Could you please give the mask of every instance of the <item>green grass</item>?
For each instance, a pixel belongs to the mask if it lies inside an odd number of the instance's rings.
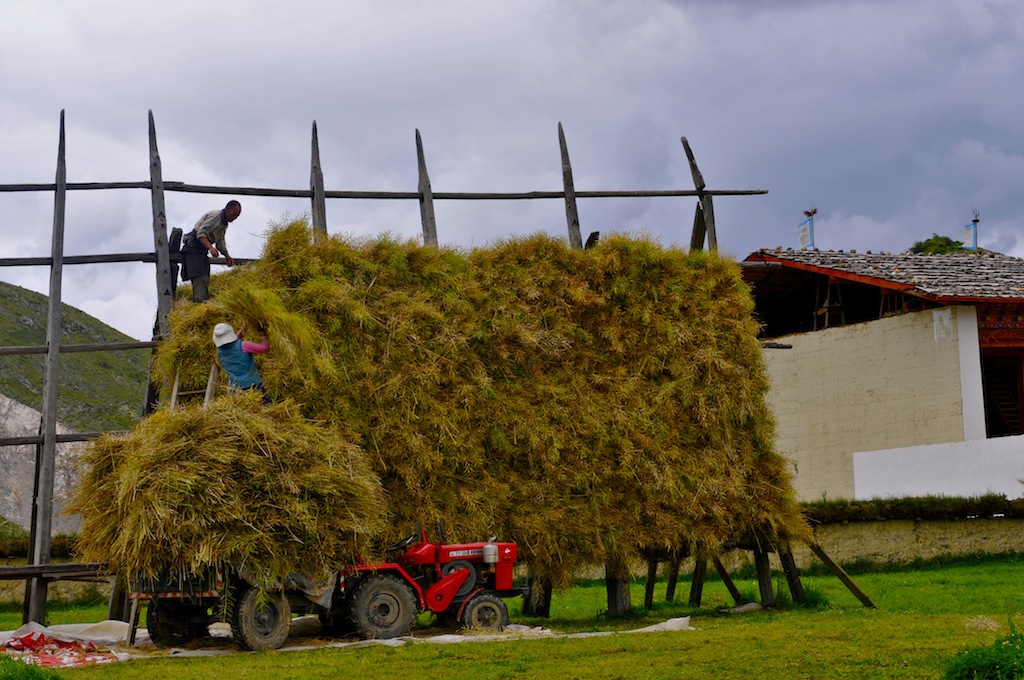
[[[435,645],[426,644],[318,650],[296,653],[275,652],[210,658],[146,658],[109,666],[63,671],[65,677],[219,678],[366,677],[400,677],[413,674],[449,678],[750,678],[937,678],[953,655],[969,647],[984,647],[1009,634],[1009,622],[1024,628],[1024,557],[961,560],[938,569],[934,564],[883,573],[864,573],[854,579],[879,607],[867,610],[836,578],[827,575],[803,577],[804,586],[821,606],[724,615],[717,610],[732,604],[721,581],[709,579],[704,588],[704,607],[695,611],[686,606],[689,582],[680,582],[675,603],[664,603],[664,582],[658,584],[653,612],[642,612],[643,584],[638,581],[631,590],[635,611],[623,618],[607,618],[603,582],[584,581],[567,592],[555,592],[550,620],[522,618],[517,601],[510,601],[513,623],[544,626],[563,632],[630,629],[689,614],[695,630],[665,633]],[[105,607],[51,611],[52,623],[104,617]],[[755,581],[741,578],[736,584],[747,596],[757,592]],[[784,590],[784,581],[776,578],[776,588]]]

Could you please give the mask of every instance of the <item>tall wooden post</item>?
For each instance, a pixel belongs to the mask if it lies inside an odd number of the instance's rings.
[[[702,174],[698,168],[692,151],[685,136],[680,138],[689,163],[696,191],[701,192],[699,196],[699,207],[698,214],[695,218],[694,229],[691,239],[691,249],[698,238],[698,220],[702,223],[699,228],[706,229],[709,250],[717,250],[717,240],[714,217],[712,196],[702,193],[706,187]],[[699,241],[703,242],[702,234]]]
[[[755,569],[757,576],[761,600],[761,604],[765,607],[770,608],[775,606],[775,599],[773,589],[770,565],[767,550],[759,544],[755,543],[753,550]]]
[[[631,606],[630,584],[628,567],[620,557],[614,555],[607,558],[605,568],[605,575],[608,615],[613,616],[624,614],[630,610]]]
[[[34,535],[32,555],[32,565],[48,564],[50,560],[53,492],[56,450],[57,394],[58,390],[60,337],[62,315],[61,300],[66,184],[65,137],[64,110],[60,115],[59,143],[55,187],[47,331],[47,351],[45,359],[41,428],[43,441],[38,450],[36,465],[36,491],[33,503],[33,517]],[[38,577],[31,580],[28,615],[30,620],[45,624],[47,596],[47,580]]]
[[[316,121],[313,121],[312,130],[311,168],[310,185],[312,196],[312,202],[311,213],[313,230],[315,239],[327,236],[326,204],[322,169],[320,159]]]
[[[420,131],[416,129],[415,134],[419,179],[418,189],[424,245],[438,246],[436,223],[431,186],[427,170]]]
[[[169,326],[168,317],[173,305],[174,283],[171,267],[167,235],[167,226],[162,175],[162,168],[157,145],[154,116],[151,109],[148,114],[152,213],[153,219],[153,233],[156,262],[157,314],[156,328],[160,339],[165,338],[169,335]]]
[[[691,586],[688,604],[694,608],[700,607],[702,599],[703,588],[706,578],[707,558],[699,553],[695,558],[694,567],[691,582]]]
[[[564,132],[561,122],[558,122],[558,130],[564,189],[566,214],[570,247],[574,249],[583,249],[583,246],[571,165],[569,158]]]

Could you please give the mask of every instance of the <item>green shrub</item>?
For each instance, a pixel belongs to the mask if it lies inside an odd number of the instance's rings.
[[[987,647],[969,649],[956,655],[949,663],[943,676],[944,680],[1010,680],[1024,678],[1024,635],[1013,630],[1011,624],[1011,634],[998,639],[991,645]]]

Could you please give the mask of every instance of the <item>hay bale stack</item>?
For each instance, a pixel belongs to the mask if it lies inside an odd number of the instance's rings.
[[[306,420],[293,400],[262,407],[259,394],[248,392],[220,396],[208,405],[160,410],[143,420],[130,434],[104,436],[91,443],[83,457],[85,471],[69,511],[81,513],[83,522],[77,546],[85,559],[108,562],[131,579],[154,576],[163,569],[194,574],[220,559],[247,567],[257,582],[268,583],[293,571],[319,578],[365,551],[382,528],[383,502],[380,484],[362,452],[326,423]]]
[[[277,295],[288,313],[300,317],[310,332],[304,350],[287,357],[272,353],[258,359],[267,387],[276,395],[294,395],[308,417],[330,421],[365,450],[386,491],[393,538],[420,519],[429,527],[444,519],[454,540],[478,539],[495,533],[521,543],[521,553],[537,573],[564,582],[578,569],[613,559],[622,563],[646,550],[709,550],[753,534],[783,540],[807,536],[782,458],[773,450],[774,424],[764,399],[768,388],[749,296],[735,264],[710,253],[688,254],[647,240],[616,236],[587,251],[574,251],[547,235],[518,239],[468,253],[382,238],[360,243],[335,236],[314,240],[306,223],[299,221],[271,230],[261,262],[218,278],[219,301],[199,311],[184,301],[171,320],[175,338],[192,337],[206,349],[192,371],[203,378],[212,352],[208,337],[215,321],[243,318],[269,326],[272,344],[276,325],[250,301]],[[193,361],[193,343],[174,340],[160,347],[161,364]]]

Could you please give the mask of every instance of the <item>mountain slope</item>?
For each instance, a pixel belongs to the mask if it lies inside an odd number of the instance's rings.
[[[139,418],[143,406],[151,349],[110,352],[62,353],[59,361],[58,420],[81,432],[131,429]],[[46,345],[47,296],[0,281],[0,346]],[[20,356],[0,356],[0,393],[38,410],[41,406],[45,354]],[[134,340],[77,309],[63,304],[61,344],[128,342]]]

